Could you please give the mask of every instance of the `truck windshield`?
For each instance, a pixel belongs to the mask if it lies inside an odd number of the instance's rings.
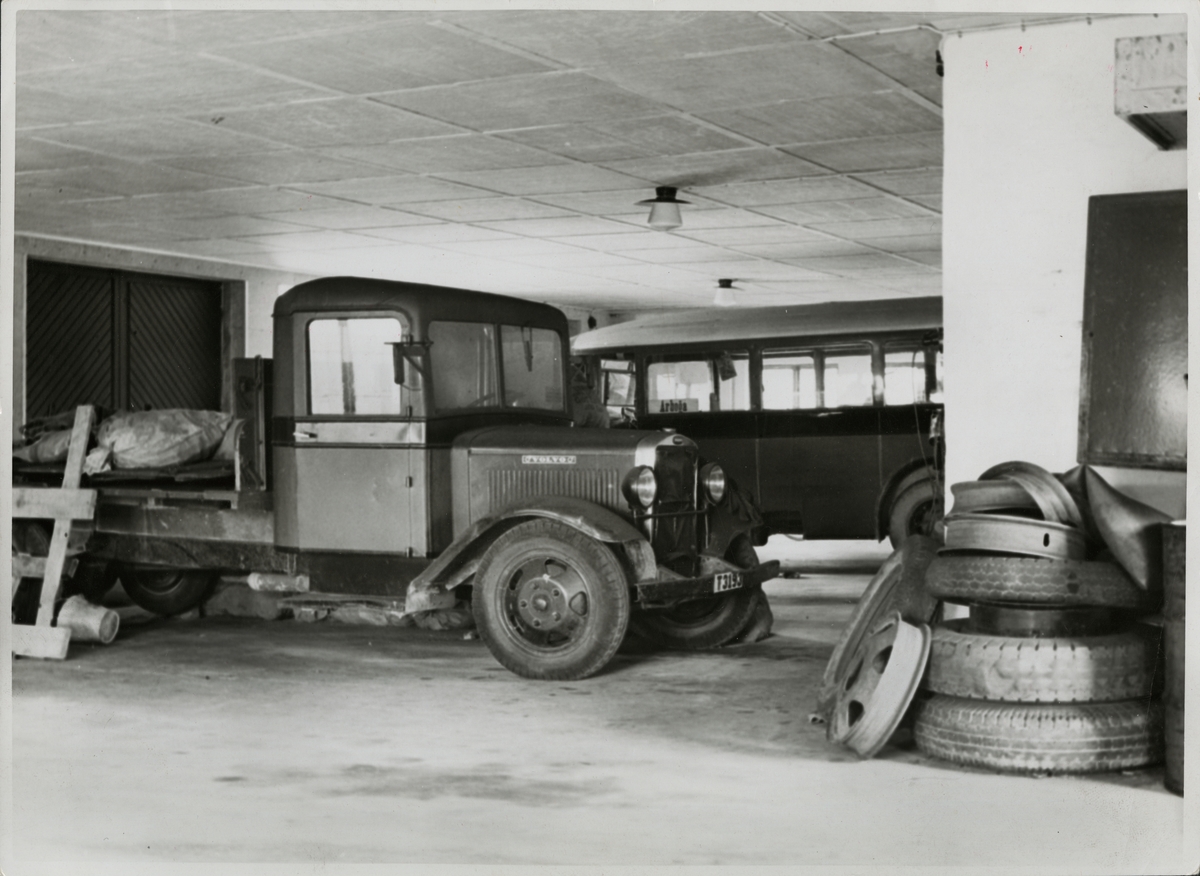
[[[519,407],[561,411],[564,406],[562,343],[559,334],[549,329],[503,325],[498,327],[488,324],[451,321],[433,321],[428,328],[435,407],[438,412],[467,408]],[[502,366],[503,390],[498,366]]]

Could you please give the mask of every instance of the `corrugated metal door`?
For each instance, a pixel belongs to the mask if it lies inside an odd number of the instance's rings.
[[[26,418],[53,414],[87,402],[115,410],[155,408],[220,409],[221,386],[221,283],[119,271],[102,270],[31,260],[27,268],[26,367]]]
[[[26,345],[26,384],[27,418],[31,419],[71,409],[78,404],[96,404],[115,408],[113,305],[111,273],[30,260],[27,272]]]
[[[219,409],[221,388],[220,349],[221,316],[219,284],[137,274],[119,278],[125,283],[128,302],[128,407],[135,409],[154,408]]]

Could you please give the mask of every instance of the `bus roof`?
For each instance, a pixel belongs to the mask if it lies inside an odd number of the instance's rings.
[[[807,304],[749,308],[710,308],[679,310],[651,315],[581,333],[572,340],[572,352],[578,354],[717,341],[746,341],[778,338],[865,334],[880,332],[935,329],[942,327],[942,297],[926,297],[881,299],[861,301],[837,301]]]

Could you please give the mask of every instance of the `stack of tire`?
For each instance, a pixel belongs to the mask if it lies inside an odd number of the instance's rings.
[[[1155,684],[1161,629],[1140,621],[1162,600],[1142,589],[1109,555],[1093,530],[1085,498],[1071,494],[1054,475],[1028,463],[1006,463],[985,472],[978,481],[952,485],[955,503],[946,520],[946,544],[926,570],[926,588],[932,597],[969,606],[969,616],[935,624],[923,693],[914,705],[913,739],[922,752],[963,765],[1018,772],[1095,772],[1140,767],[1160,762],[1163,755],[1163,715]]]

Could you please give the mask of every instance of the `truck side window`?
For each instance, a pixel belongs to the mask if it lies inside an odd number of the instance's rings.
[[[865,349],[861,352],[845,350],[829,351],[824,355],[824,408],[845,407],[868,406],[873,405],[873,376],[870,350]]]
[[[400,387],[395,384],[390,343],[400,341],[405,328],[397,317],[366,318],[314,319],[307,325],[309,374],[310,413],[332,415],[398,415],[401,411]]]
[[[665,361],[662,356],[650,359],[647,368],[647,412],[651,414],[743,410],[750,410],[749,387],[749,359],[746,353],[716,354]]]
[[[811,353],[769,352],[763,354],[762,379],[762,407],[766,410],[786,410],[811,409],[819,407],[816,366],[814,357]]]
[[[562,352],[562,340],[558,333],[549,329],[502,325],[500,329],[505,406],[562,411],[564,404]]]
[[[489,324],[452,321],[432,321],[428,328],[434,401],[437,411],[474,407],[491,407],[500,406],[495,327]]]

